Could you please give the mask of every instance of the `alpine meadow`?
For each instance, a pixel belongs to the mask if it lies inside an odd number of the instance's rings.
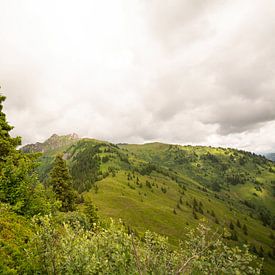
[[[275,38],[275,0],[100,0],[25,0],[0,0],[0,237],[0,274],[93,275],[148,275],[203,275],[275,274]]]

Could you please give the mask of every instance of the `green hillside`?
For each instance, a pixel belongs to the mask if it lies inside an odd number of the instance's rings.
[[[44,147],[39,172],[41,179],[47,183],[47,176],[56,154],[62,152],[70,168],[75,189],[86,198],[90,197],[97,206],[102,217],[112,217],[116,219],[121,219],[141,234],[147,229],[168,236],[171,245],[177,245],[178,241],[185,238],[185,233],[196,226],[201,219],[206,219],[215,227],[227,227],[229,244],[247,243],[258,256],[266,258],[264,264],[267,274],[275,273],[275,245],[274,241],[275,217],[274,195],[275,191],[275,164],[261,156],[239,150],[198,146],[184,146],[155,143],[140,145],[116,144],[90,139],[75,139],[71,142],[63,142],[70,139],[69,136],[55,137],[55,144],[59,144],[59,139],[63,140],[62,146]],[[31,152],[42,150],[29,146]]]

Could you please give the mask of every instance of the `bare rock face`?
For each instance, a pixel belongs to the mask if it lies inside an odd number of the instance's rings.
[[[75,133],[74,133],[70,135],[72,139],[79,139],[79,136]]]
[[[29,144],[25,146],[24,146],[19,150],[21,150],[26,153],[42,152],[44,152],[43,145],[43,143],[38,142],[34,144]]]
[[[56,134],[54,134],[44,142],[43,143],[39,142],[38,142],[34,144],[29,144],[21,148],[22,151],[28,153],[43,152],[41,153],[57,149],[63,146],[71,144],[79,140],[80,139],[77,134],[73,133],[74,134],[62,135],[60,136]]]

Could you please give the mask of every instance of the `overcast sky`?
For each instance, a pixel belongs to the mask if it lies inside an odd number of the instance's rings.
[[[80,135],[117,142],[139,143],[153,141],[183,144],[195,144],[236,147],[257,152],[275,151],[275,0],[98,0],[0,0],[0,78],[1,90],[7,97],[5,108],[10,123],[16,127],[12,134],[23,136],[23,143],[42,141],[54,133],[63,134],[75,132]]]

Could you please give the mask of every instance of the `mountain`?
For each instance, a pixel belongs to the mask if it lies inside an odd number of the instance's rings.
[[[275,153],[269,153],[265,155],[267,159],[271,160],[271,161],[275,162]]]
[[[185,238],[186,231],[195,227],[202,218],[207,220],[214,227],[226,227],[229,233],[227,237],[232,244],[249,244],[258,255],[265,257],[265,268],[268,274],[275,274],[274,248],[275,210],[274,198],[275,190],[275,164],[264,157],[252,153],[234,149],[199,146],[184,146],[159,143],[152,143],[140,145],[130,144],[114,144],[93,139],[82,139],[55,135],[43,143],[36,145],[27,145],[21,150],[31,152],[43,152],[38,172],[42,181],[46,181],[53,162],[54,156],[58,153],[63,153],[72,174],[74,188],[85,197],[90,197],[98,207],[101,216],[121,219],[133,228],[140,234],[149,229],[169,237],[170,244],[176,245],[178,241]]]
[[[23,147],[20,149],[26,153],[41,152],[46,152],[53,151],[57,149],[59,150],[64,147],[72,144],[79,140],[79,138],[77,134],[74,133],[72,134],[61,136],[56,135],[58,134],[54,134],[44,142],[42,143],[38,142],[34,144],[30,144]]]

